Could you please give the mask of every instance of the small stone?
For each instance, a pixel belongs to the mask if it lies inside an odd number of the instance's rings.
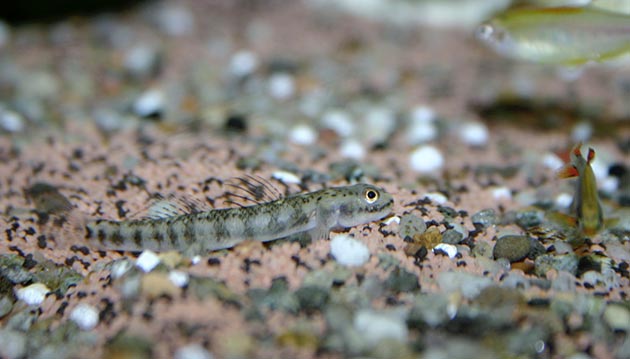
[[[212,359],[215,357],[211,353],[206,350],[202,345],[198,344],[188,344],[184,346],[177,349],[174,355],[174,359]]]
[[[169,280],[176,286],[180,288],[184,287],[188,284],[190,277],[188,273],[178,270],[173,270],[169,272]]]
[[[136,266],[143,270],[145,273],[151,271],[160,263],[160,259],[158,255],[154,252],[150,250],[144,250],[136,260]]]
[[[431,141],[437,138],[438,132],[437,128],[434,123],[430,122],[417,122],[411,123],[407,129],[406,135],[407,141],[410,145],[416,145]]]
[[[494,209],[484,209],[472,215],[471,219],[473,224],[477,224],[484,228],[487,228],[496,224],[497,224],[498,220]]]
[[[442,252],[446,254],[451,259],[455,258],[458,252],[457,248],[455,245],[444,243],[439,243],[441,244],[437,244],[433,249],[433,252],[436,253],[441,251]]]
[[[557,255],[545,254],[538,256],[535,260],[535,271],[536,275],[540,276],[544,276],[549,270],[554,269],[558,271],[565,271],[574,275],[577,273],[579,259],[575,253],[569,253],[562,255]]]
[[[410,121],[413,123],[431,123],[435,122],[436,118],[435,111],[431,108],[424,105],[420,105],[413,108],[410,115]]]
[[[418,277],[414,274],[407,271],[403,269],[396,267],[390,274],[384,284],[390,290],[397,293],[400,292],[411,292],[420,288]]]
[[[463,124],[460,128],[459,133],[460,139],[466,144],[473,147],[482,147],[486,145],[488,141],[489,136],[489,132],[487,127],[482,123],[472,122]]]
[[[324,307],[327,302],[329,297],[329,293],[326,288],[315,285],[305,285],[296,291],[295,294],[300,304],[300,308],[308,312],[320,310]]]
[[[406,214],[401,217],[399,227],[399,234],[402,239],[408,238],[412,238],[417,235],[423,234],[426,230],[427,227],[425,222],[423,219],[412,214]]]
[[[168,274],[161,272],[151,272],[142,276],[140,280],[141,290],[143,294],[152,299],[165,295],[172,297],[176,296],[180,293],[181,289],[174,284],[170,279]]]
[[[44,284],[40,283],[34,283],[28,286],[17,290],[16,293],[17,298],[22,301],[29,305],[36,306],[40,305],[44,300],[46,296],[50,291]]]
[[[10,296],[6,295],[0,295],[0,319],[2,318],[12,310],[13,306],[13,301]]]
[[[272,173],[272,178],[273,178],[282,182],[282,183],[289,184],[299,184],[301,183],[301,179],[295,174],[290,172],[284,171],[276,171]]]
[[[0,328],[0,357],[12,359],[15,358],[21,358],[25,356],[27,347],[27,334],[19,332],[20,331],[12,330],[7,328],[3,329]]]
[[[157,73],[160,63],[160,54],[156,48],[145,44],[141,44],[133,47],[125,53],[124,66],[127,72],[132,76],[136,78],[147,78]]]
[[[72,311],[70,315],[70,319],[74,322],[83,330],[87,331],[91,330],[98,324],[99,320],[99,311],[91,305],[82,303],[75,307]]]
[[[347,235],[337,235],[331,240],[330,244],[331,254],[337,262],[345,266],[360,266],[367,262],[370,256],[369,248],[361,242]]]
[[[630,332],[630,311],[625,307],[621,305],[615,304],[609,304],[604,311],[603,317],[605,321],[611,329],[621,331]]]
[[[526,236],[514,235],[507,235],[497,239],[496,243],[493,250],[493,255],[495,259],[504,258],[512,262],[516,262],[525,259],[530,252],[531,246],[530,238]]]
[[[314,144],[317,140],[317,132],[311,127],[307,125],[302,124],[294,127],[290,130],[289,135],[289,140],[293,143],[300,145],[306,146]]]
[[[384,143],[396,128],[396,120],[394,112],[390,108],[378,106],[373,108],[365,115],[364,120],[365,130],[363,138],[368,144],[377,144]]]
[[[492,192],[493,199],[496,201],[507,200],[511,200],[512,196],[510,189],[506,187],[495,187],[496,188],[493,188],[491,194]]]
[[[589,141],[592,136],[593,132],[593,126],[588,122],[580,122],[575,125],[571,132],[572,143],[584,143]]]
[[[133,105],[133,110],[136,115],[143,118],[157,117],[161,116],[162,112],[164,111],[165,99],[165,95],[161,90],[157,89],[151,89],[141,94],[136,100]]]
[[[0,107],[0,128],[4,131],[12,133],[22,132],[26,126],[24,118],[19,114],[15,112],[7,110],[2,110]]]
[[[541,225],[544,216],[542,211],[523,211],[516,214],[516,224],[522,228],[526,230]]]
[[[430,192],[423,194],[424,198],[428,199],[434,203],[440,205],[444,205],[448,200],[448,198],[443,194],[439,192]]]
[[[354,329],[364,336],[365,340],[373,346],[377,344],[380,340],[387,339],[393,339],[402,342],[407,341],[408,331],[404,319],[392,314],[363,309],[359,311],[354,318]]]
[[[541,161],[543,165],[544,166],[548,169],[554,171],[558,170],[564,166],[564,163],[561,158],[556,155],[556,154],[550,152],[543,154]]]
[[[363,145],[358,141],[353,139],[349,139],[342,142],[340,146],[340,153],[342,157],[359,161],[363,159],[366,155],[366,151]]]
[[[566,209],[570,207],[573,201],[573,197],[571,194],[567,193],[561,193],[556,196],[556,197],[554,202],[557,207],[562,209]]]
[[[346,111],[339,109],[334,109],[332,110],[326,111],[322,117],[322,125],[326,128],[332,129],[338,136],[343,137],[348,137],[354,134],[356,126],[351,116]]]
[[[448,293],[455,292],[460,292],[466,299],[472,299],[478,296],[482,290],[489,286],[493,285],[492,279],[465,272],[443,272],[438,275],[437,282],[442,290]]]
[[[432,250],[435,246],[442,242],[442,236],[437,227],[429,227],[425,232],[421,234],[417,234],[413,236],[413,242],[410,244],[415,244],[426,247],[428,250]]]
[[[181,36],[191,34],[194,29],[194,15],[192,11],[180,4],[165,4],[160,8],[156,18],[157,24],[164,33],[171,36]]]
[[[229,65],[229,70],[232,75],[236,77],[244,77],[249,75],[253,73],[258,68],[259,62],[258,58],[253,52],[245,50],[241,50],[233,55]]]
[[[295,89],[295,85],[294,81],[293,76],[285,73],[276,73],[272,74],[268,81],[268,89],[271,96],[276,99],[281,100],[285,100],[293,96]]]
[[[417,148],[410,154],[410,166],[415,171],[422,174],[435,174],[442,169],[444,162],[443,156],[440,150],[433,146],[425,145]]]
[[[454,229],[448,229],[442,233],[442,243],[453,244],[458,244],[464,239],[464,235],[456,230]]]

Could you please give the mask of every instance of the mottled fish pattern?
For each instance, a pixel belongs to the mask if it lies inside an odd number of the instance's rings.
[[[164,218],[151,218],[125,221],[101,220],[89,221],[85,226],[85,238],[97,248],[104,249],[139,251],[147,249],[156,251],[181,250],[190,253],[200,253],[233,247],[239,243],[249,240],[266,242],[307,231],[314,240],[328,237],[330,230],[336,228],[347,228],[381,219],[391,213],[393,205],[393,197],[381,188],[367,184],[357,184],[349,186],[330,188],[308,193],[294,195],[264,203],[236,208],[224,208],[201,212],[175,215]]]

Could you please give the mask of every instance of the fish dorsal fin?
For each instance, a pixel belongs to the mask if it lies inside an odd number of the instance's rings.
[[[595,157],[595,151],[591,148],[589,147],[587,158],[587,163],[591,164]]]
[[[197,213],[213,209],[209,205],[195,198],[177,194],[170,194],[166,197],[157,194],[152,202],[148,205],[146,209],[130,217],[132,219],[161,219],[168,218],[180,215]]]
[[[233,205],[241,207],[257,204],[265,203],[281,199],[283,196],[279,190],[264,178],[247,174],[246,175],[233,178],[225,182],[225,186],[229,189],[224,193],[224,203],[228,205]]]

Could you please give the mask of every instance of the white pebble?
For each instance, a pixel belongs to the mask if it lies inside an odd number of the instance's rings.
[[[287,171],[276,171],[272,173],[272,178],[273,178],[282,182],[286,184],[299,184],[301,183],[301,179],[295,174]]]
[[[163,6],[158,14],[157,19],[158,24],[165,33],[172,36],[180,36],[192,33],[194,26],[194,15],[189,9],[181,5],[170,4]]]
[[[13,133],[20,132],[24,130],[25,126],[25,122],[23,117],[19,114],[15,112],[11,111],[4,110],[4,111],[0,109],[0,127],[5,131]]]
[[[488,129],[485,124],[477,122],[471,122],[463,124],[460,128],[459,135],[462,141],[466,144],[470,146],[477,147],[481,147],[486,145],[488,141],[489,135]]]
[[[434,253],[441,250],[442,251],[446,253],[450,259],[454,259],[458,252],[458,251],[456,246],[451,244],[445,243],[438,243],[433,249]]]
[[[561,193],[556,196],[555,201],[556,206],[560,208],[568,208],[571,204],[573,200],[573,196],[567,193]]]
[[[549,169],[554,171],[558,170],[564,166],[564,163],[561,158],[556,155],[556,154],[549,152],[544,154],[541,161],[544,166]]]
[[[176,286],[181,288],[187,285],[189,281],[189,274],[185,272],[177,270],[173,270],[169,272],[169,280]]]
[[[603,192],[607,193],[611,193],[616,192],[619,186],[619,179],[616,177],[611,176],[607,176],[598,182],[598,186]]]
[[[158,51],[153,47],[143,44],[132,47],[126,52],[124,60],[124,66],[132,75],[145,76],[149,75],[156,65],[159,58]]]
[[[358,160],[362,160],[366,155],[366,151],[363,145],[359,141],[352,139],[350,139],[343,142],[340,147],[340,153],[342,157],[347,158]]]
[[[40,283],[35,283],[25,287],[17,290],[16,293],[17,298],[22,301],[29,305],[36,306],[41,304],[44,300],[46,296],[50,291],[44,284]]]
[[[252,52],[246,50],[242,50],[233,55],[229,66],[229,70],[232,75],[238,77],[243,77],[247,76],[251,74],[257,69],[259,60],[256,55]]]
[[[145,272],[150,272],[160,263],[160,259],[156,253],[150,250],[144,250],[136,260],[136,266],[143,270]]]
[[[381,313],[376,311],[363,309],[358,312],[354,319],[354,327],[365,339],[369,344],[376,345],[380,340],[387,339],[393,339],[402,342],[406,341],[408,336],[408,331],[407,326],[403,318],[397,316],[392,314]]]
[[[127,259],[123,259],[113,263],[111,269],[111,273],[112,279],[117,279],[121,277],[128,271],[132,268],[132,262]]]
[[[597,181],[603,181],[607,176],[608,178],[608,164],[600,157],[596,156],[594,160],[594,161],[591,162],[591,167],[595,176]]]
[[[378,106],[372,109],[368,112],[364,118],[364,138],[369,143],[379,143],[383,142],[392,134],[396,127],[396,122],[395,113],[390,108]]]
[[[426,145],[419,147],[412,152],[410,156],[410,165],[413,170],[417,172],[425,174],[432,173],[438,171],[443,167],[444,163],[444,159],[442,154],[439,149],[433,146]]]
[[[513,197],[512,196],[510,189],[506,187],[496,187],[492,189],[492,195],[495,201],[505,200],[509,200]]]
[[[268,83],[268,89],[272,97],[279,100],[284,100],[292,97],[295,91],[295,83],[292,75],[284,73],[275,73],[270,76]]]
[[[574,126],[571,132],[571,137],[572,141],[577,143],[580,142],[587,142],[591,138],[593,131],[591,124],[587,122],[580,122]]]
[[[92,329],[98,324],[99,320],[99,312],[94,306],[87,304],[83,303],[76,306],[72,311],[70,315],[70,319],[74,322],[83,330],[88,331]]]
[[[392,224],[393,223],[400,224],[400,222],[401,218],[398,216],[391,216],[382,221],[383,224],[388,225]]]
[[[439,192],[430,192],[424,194],[424,198],[426,198],[430,200],[436,204],[438,204],[442,205],[446,203],[448,199],[445,195]]]
[[[318,136],[316,131],[311,127],[307,125],[301,124],[292,128],[289,134],[289,140],[294,143],[300,145],[308,146],[314,144],[316,141]]]
[[[345,111],[337,109],[326,111],[322,117],[322,125],[327,128],[331,129],[337,133],[341,137],[347,137],[352,135],[355,131],[355,124],[353,121],[351,116]]]
[[[196,255],[191,258],[191,262],[194,266],[195,265],[201,262],[202,258],[200,255]]]
[[[410,118],[412,123],[434,123],[436,116],[434,110],[424,105],[420,105],[412,109]]]
[[[337,262],[345,266],[360,266],[367,262],[370,256],[369,250],[365,244],[347,235],[343,234],[342,235],[338,235],[333,238],[330,243],[331,253]]]
[[[434,140],[437,136],[438,132],[436,127],[434,123],[428,122],[420,122],[416,123],[412,123],[408,128],[406,133],[407,143],[414,145]]]
[[[141,117],[148,117],[153,115],[158,114],[162,111],[165,101],[164,93],[160,90],[156,89],[152,89],[145,92],[134,102],[133,107],[135,114]]]
[[[189,344],[179,348],[174,355],[174,359],[212,359],[215,357],[211,353],[207,351],[204,347],[199,344]]]

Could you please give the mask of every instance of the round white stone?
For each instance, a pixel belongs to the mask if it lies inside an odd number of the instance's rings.
[[[311,145],[315,143],[317,139],[317,132],[311,127],[307,125],[301,124],[292,128],[289,134],[289,140],[294,143],[300,145]]]
[[[439,149],[434,146],[427,145],[419,147],[412,152],[410,156],[410,165],[413,170],[417,172],[426,174],[438,171],[443,167],[444,163],[444,159],[442,154]]]
[[[99,320],[99,312],[96,308],[91,305],[82,303],[76,306],[72,311],[70,315],[70,319],[74,322],[83,330],[87,331],[92,329],[98,324]]]
[[[251,74],[257,69],[258,65],[258,59],[256,55],[252,52],[246,50],[242,50],[234,54],[230,62],[229,69],[231,74],[237,77],[242,77],[247,76]]]
[[[128,271],[132,268],[132,262],[127,259],[123,259],[113,263],[111,269],[111,275],[113,279],[117,279],[121,277]]]
[[[352,139],[350,139],[343,142],[340,147],[340,153],[342,157],[351,159],[360,160],[364,158],[366,154],[366,151],[363,145],[359,141]]]
[[[554,171],[558,170],[563,167],[564,163],[560,157],[559,158],[556,154],[549,152],[544,154],[541,161],[544,166],[549,169]]]
[[[407,339],[408,333],[407,325],[405,323],[404,318],[391,314],[382,313],[367,309],[363,309],[358,312],[354,319],[354,328],[365,337],[365,339],[368,343],[375,344],[384,339],[392,339],[403,342]]]
[[[182,5],[171,4],[169,5],[164,5],[158,14],[157,19],[158,24],[165,33],[172,36],[180,36],[192,33],[194,26],[194,16],[192,11]]]
[[[573,196],[567,193],[561,193],[559,194],[558,194],[555,200],[555,203],[557,207],[562,208],[568,208],[571,204],[573,200]]]
[[[398,216],[391,216],[387,218],[381,222],[386,225],[389,225],[393,223],[400,224],[400,222],[401,218]]]
[[[607,176],[598,182],[598,186],[603,192],[610,193],[616,192],[619,186],[619,179],[616,177],[611,176]]]
[[[327,128],[331,129],[341,137],[347,137],[352,135],[355,131],[355,124],[352,119],[352,117],[345,111],[337,109],[326,111],[322,117],[322,125]]]
[[[439,250],[440,250],[446,253],[450,259],[454,259],[458,252],[458,251],[456,246],[451,244],[445,243],[440,243],[433,248],[434,253]]]
[[[430,200],[436,204],[438,204],[442,205],[446,203],[448,199],[445,195],[439,192],[430,192],[424,194],[424,197]]]
[[[295,83],[292,75],[284,73],[275,73],[270,76],[268,83],[268,89],[271,96],[276,99],[280,100],[284,100],[292,97],[295,91]]]
[[[161,261],[157,254],[150,250],[144,250],[136,260],[136,266],[143,270],[145,272],[149,272],[153,270]]]
[[[24,130],[25,126],[25,122],[23,117],[17,113],[10,111],[4,111],[0,110],[0,127],[4,130],[11,133],[20,132]]]
[[[574,126],[571,133],[571,137],[574,142],[587,142],[591,138],[593,131],[592,125],[587,122],[580,122]]]
[[[330,242],[331,254],[337,262],[345,266],[360,266],[367,262],[370,256],[369,248],[361,242],[347,235],[343,234],[334,237]]]
[[[17,290],[16,293],[17,298],[22,301],[29,305],[36,306],[41,304],[44,300],[46,296],[50,291],[44,284],[40,283],[34,283],[28,286]]]
[[[367,112],[364,118],[365,130],[365,139],[370,143],[379,143],[386,140],[396,128],[396,121],[395,114],[389,107],[379,107],[381,106],[372,108],[369,112]]]
[[[489,135],[488,129],[483,123],[475,122],[470,122],[462,125],[459,132],[459,135],[461,139],[465,144],[476,147],[481,147],[486,145],[488,141]]]
[[[509,200],[513,197],[512,196],[510,189],[506,187],[496,187],[492,189],[492,194],[493,198],[497,201],[502,200]]]
[[[162,111],[165,102],[164,93],[160,90],[156,89],[152,89],[143,93],[133,104],[133,109],[136,115],[143,117],[146,117]]]
[[[176,286],[181,288],[187,285],[189,281],[189,274],[185,272],[177,270],[173,270],[169,272],[169,280]]]
[[[437,137],[438,132],[436,127],[434,123],[428,122],[418,122],[410,124],[407,131],[406,136],[408,143],[413,145],[431,141]]]
[[[284,171],[276,171],[272,173],[272,178],[273,178],[282,182],[286,184],[300,184],[301,182],[300,178],[295,174],[290,172]]]
[[[189,344],[179,348],[175,353],[174,356],[175,359],[212,359],[215,357],[211,353],[207,351],[204,347],[199,344]]]
[[[412,123],[431,123],[435,121],[436,117],[434,110],[424,105],[420,105],[412,109],[410,118]]]

